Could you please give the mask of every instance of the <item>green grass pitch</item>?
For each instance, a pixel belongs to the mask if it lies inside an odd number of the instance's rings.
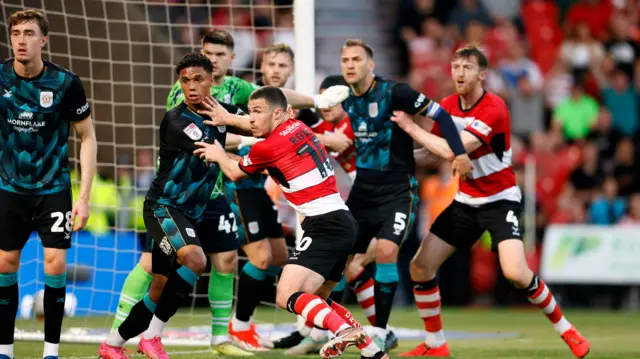
[[[459,359],[530,359],[573,358],[572,353],[554,331],[547,319],[540,311],[523,309],[492,310],[488,309],[465,309],[443,308],[443,321],[445,329],[468,332],[495,333],[507,332],[516,333],[516,338],[449,340],[452,352],[452,357]],[[619,313],[589,310],[590,311],[566,311],[565,315],[592,343],[591,351],[587,358],[612,359],[640,359],[640,313]],[[399,327],[422,328],[422,322],[414,308],[396,308],[391,315],[391,325]],[[61,358],[97,358],[97,344],[67,344],[63,343],[60,350]],[[212,358],[206,347],[167,347],[171,358],[198,359]],[[203,310],[196,315],[179,315],[168,323],[170,327],[185,327],[189,325],[205,325],[210,321],[208,311]],[[42,343],[20,341],[15,344],[15,358],[42,358]],[[82,326],[101,327],[105,328],[110,326],[110,319],[103,318],[65,318],[65,327]],[[267,308],[260,308],[257,321],[293,322],[294,318],[291,314]],[[18,326],[23,329],[42,330],[42,323],[35,321],[19,321]],[[283,359],[282,351],[273,351],[257,354],[257,357]],[[391,357],[418,344],[418,342],[401,342],[400,348],[391,353]],[[362,322],[366,322],[364,315],[357,309],[352,307],[357,318]],[[359,354],[354,350],[342,356],[346,358],[357,358]],[[319,356],[311,355],[305,358],[314,358]],[[137,354],[134,358],[143,358]]]

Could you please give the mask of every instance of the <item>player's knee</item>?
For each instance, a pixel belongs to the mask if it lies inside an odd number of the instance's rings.
[[[528,288],[526,287],[530,284],[533,273],[527,266],[518,265],[516,266],[505,266],[502,268],[505,278],[515,287],[519,289]]]
[[[45,255],[44,260],[44,269],[45,273],[50,274],[61,274],[66,272],[66,253],[63,249],[58,251],[50,251]]]
[[[201,275],[205,270],[207,261],[206,256],[201,248],[196,246],[192,246],[189,251],[184,254],[182,260],[182,264],[188,268],[197,275]]]
[[[283,245],[281,246],[272,246],[270,265],[281,267],[285,265],[288,259],[288,251],[283,240]]]
[[[426,263],[424,263],[415,256],[410,263],[410,267],[409,267],[411,279],[414,281],[427,281],[435,278],[436,274],[437,268],[433,268]]]
[[[20,263],[20,251],[0,251],[0,273],[14,273],[18,271]]]
[[[273,258],[270,250],[266,250],[255,253],[249,260],[254,266],[262,270],[267,270],[272,262],[272,258]]]
[[[397,262],[399,248],[397,244],[387,240],[378,240],[376,248],[376,262],[381,263],[393,263]]]
[[[238,258],[237,251],[230,251],[228,252],[219,253],[212,255],[218,258],[212,258],[212,261],[215,265],[215,270],[220,273],[228,274],[233,273],[236,269],[238,262]]]
[[[151,253],[144,252],[141,256],[139,263],[140,267],[147,273],[151,274],[152,272],[152,268]]]

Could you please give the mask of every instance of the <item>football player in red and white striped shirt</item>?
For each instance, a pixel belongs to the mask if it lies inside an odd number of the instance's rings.
[[[326,358],[340,355],[348,346],[357,345],[362,351],[362,355],[369,358],[389,358],[372,341],[345,308],[327,298],[341,277],[348,257],[357,237],[357,224],[337,190],[335,176],[326,151],[310,128],[300,121],[287,117],[287,97],[277,87],[267,86],[254,91],[250,98],[248,106],[250,117],[249,121],[231,121],[239,130],[251,130],[253,137],[265,139],[252,147],[249,153],[238,161],[231,159],[219,144],[196,143],[200,148],[193,153],[210,162],[216,162],[227,177],[234,181],[266,170],[282,190],[285,197],[291,205],[304,219],[301,224],[304,235],[293,250],[278,282],[276,304],[282,308],[299,315],[319,327],[331,330],[337,336],[323,346],[319,353]],[[216,105],[208,101],[210,108]],[[214,111],[202,113],[213,115]]]
[[[442,331],[440,296],[436,280],[436,270],[457,249],[468,250],[486,229],[490,232],[493,248],[498,251],[501,267],[506,278],[528,298],[530,302],[543,311],[577,358],[581,358],[588,354],[590,344],[565,318],[546,284],[529,269],[526,259],[519,219],[521,212],[521,194],[511,165],[510,116],[507,107],[501,98],[483,89],[482,81],[486,76],[488,63],[484,54],[476,46],[468,46],[457,51],[452,60],[451,67],[456,93],[444,99],[441,103],[442,108],[451,114],[457,126],[463,128],[461,135],[463,143],[471,158],[474,167],[470,177],[460,180],[459,190],[452,204],[436,219],[413,260],[410,269],[416,302],[420,315],[424,321],[426,336],[425,342],[402,356],[449,356],[450,352]],[[431,152],[445,159],[453,160],[453,154],[439,132],[437,123],[430,134],[415,125],[411,116],[398,112],[392,120]]]

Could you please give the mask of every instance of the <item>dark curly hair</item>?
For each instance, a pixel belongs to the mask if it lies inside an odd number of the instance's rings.
[[[181,70],[190,67],[202,67],[210,75],[213,71],[213,66],[209,59],[205,56],[197,52],[193,52],[187,54],[182,57],[180,61],[176,65],[175,72],[178,76]]]

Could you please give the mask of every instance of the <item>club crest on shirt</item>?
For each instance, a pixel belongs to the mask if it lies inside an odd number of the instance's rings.
[[[368,110],[370,118],[371,117],[377,117],[379,112],[378,111],[378,103],[374,103],[369,103]]]
[[[231,103],[231,94],[225,94],[223,98],[223,102],[227,103]]]
[[[43,91],[41,92],[40,93],[40,106],[44,108],[48,108],[52,106],[53,102],[53,92],[49,91]]]
[[[190,125],[183,129],[183,132],[191,139],[195,141],[199,140],[202,138],[203,134],[202,130],[201,130],[193,123],[190,124]]]

